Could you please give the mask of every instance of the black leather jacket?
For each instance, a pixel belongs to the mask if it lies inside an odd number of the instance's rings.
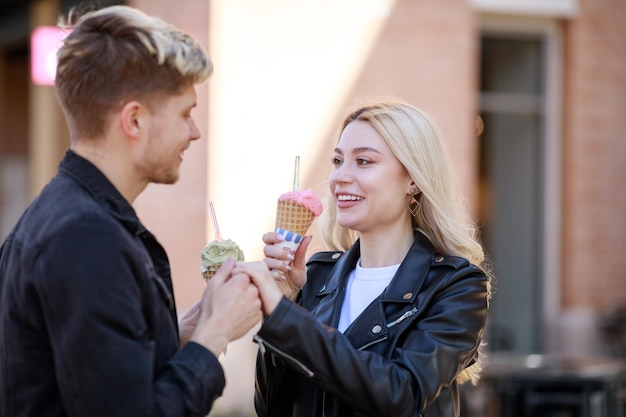
[[[359,256],[358,242],[344,255],[340,252],[323,252],[313,255],[308,264],[308,280],[297,304],[283,298],[273,313],[267,318],[255,338],[259,344],[255,397],[255,407],[260,417],[309,417],[390,416],[456,417],[460,414],[457,375],[475,361],[488,310],[487,279],[482,271],[463,258],[439,256],[424,234],[417,233],[414,243],[388,287],[351,325],[343,334],[336,329],[345,293],[345,283]]]

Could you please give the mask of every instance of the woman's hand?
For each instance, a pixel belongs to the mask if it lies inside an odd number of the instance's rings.
[[[264,261],[271,272],[283,295],[294,302],[302,287],[306,284],[306,251],[313,237],[309,236],[304,237],[297,250],[294,255],[290,254],[288,250],[274,244],[284,241],[283,237],[279,234],[275,232],[269,232],[263,235],[263,240],[266,245],[263,250],[265,256]]]
[[[236,262],[230,257],[208,282],[200,303],[199,316],[196,326],[189,339],[202,345],[213,352],[217,357],[225,348],[228,343],[241,337],[259,322],[262,317],[262,303],[259,296],[259,291],[256,285],[246,273],[235,272]]]
[[[262,306],[263,313],[268,316],[272,313],[284,295],[279,288],[271,272],[265,263],[261,261],[255,262],[238,262],[233,270],[233,274],[244,274],[248,276],[253,284],[257,287]]]

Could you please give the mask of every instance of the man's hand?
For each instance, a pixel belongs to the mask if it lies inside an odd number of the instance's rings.
[[[228,259],[214,277],[209,280],[201,301],[200,314],[196,328],[191,335],[191,340],[204,346],[218,356],[226,347],[228,343],[241,337],[262,319],[261,302],[257,287],[252,283],[250,277],[244,273],[232,273],[236,262],[232,259]]]
[[[197,327],[198,321],[200,317],[201,309],[201,303],[202,302],[198,301],[180,318],[179,323],[179,333],[180,347],[184,346],[189,340],[192,334]]]

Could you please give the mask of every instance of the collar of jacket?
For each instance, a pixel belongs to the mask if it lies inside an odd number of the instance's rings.
[[[414,240],[408,252],[391,282],[382,295],[382,301],[389,302],[412,303],[435,256],[433,245],[424,234],[420,232],[416,232]],[[350,273],[355,267],[360,255],[360,242],[358,239],[343,256],[339,257],[331,273],[319,289],[317,296],[325,296],[332,292],[337,290],[345,281]],[[397,278],[406,274],[422,277],[417,289],[415,286],[416,282],[409,282]],[[411,296],[407,297],[408,292],[411,292]]]
[[[344,334],[351,340],[353,346],[362,348],[378,340],[383,340],[387,337],[389,324],[409,313],[426,278],[428,272],[435,256],[433,245],[421,232],[416,232],[414,241],[391,282],[382,294],[376,299],[380,302],[373,302],[346,330]],[[314,314],[324,323],[334,327],[338,325],[339,316],[345,295],[345,288],[349,274],[356,264],[360,255],[359,240],[344,255],[340,257],[325,283],[319,289],[316,297],[325,297],[314,310]],[[390,309],[398,312],[394,315],[387,316],[385,305],[394,304],[396,308]]]
[[[71,177],[85,189],[97,201],[124,225],[132,233],[138,236],[147,232],[147,229],[140,222],[133,207],[119,192],[104,174],[91,162],[70,149],[66,153],[59,166],[60,173]]]

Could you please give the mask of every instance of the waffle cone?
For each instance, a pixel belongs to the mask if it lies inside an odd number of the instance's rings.
[[[304,235],[314,220],[314,214],[307,208],[292,201],[278,201],[275,227],[280,228],[294,232],[300,235]]]
[[[210,268],[212,269],[204,269],[203,267],[202,274],[202,275],[205,281],[207,281],[213,277],[217,272],[221,266],[221,264],[220,264],[213,267]]]

